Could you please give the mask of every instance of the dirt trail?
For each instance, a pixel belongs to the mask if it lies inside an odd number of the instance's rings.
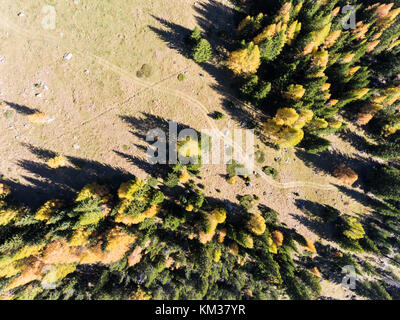
[[[254,163],[254,159],[243,152],[242,147],[238,145],[223,133],[219,129],[215,124],[215,121],[208,116],[209,110],[198,100],[180,91],[161,87],[163,82],[176,74],[154,83],[143,81],[131,73],[109,62],[103,58],[93,54],[81,51],[77,48],[68,48],[68,49],[85,59],[90,58],[97,62],[100,65],[116,73],[129,79],[134,83],[145,88],[135,93],[135,95],[121,103],[124,104],[132,99],[132,98],[143,90],[152,90],[168,94],[181,99],[198,108],[210,126],[220,138],[224,138],[225,143],[235,149],[240,156],[235,160],[245,165],[247,163]],[[338,191],[335,187],[330,184],[320,184],[307,181],[294,181],[283,183],[278,182],[269,176],[268,177],[256,163],[253,170],[260,175],[267,183],[273,187],[280,189],[307,188],[313,188],[328,191]],[[0,17],[0,24],[3,28],[12,30],[21,36],[29,39],[50,42],[58,46],[62,46],[62,41],[55,37],[50,35],[45,35],[42,33],[25,30],[18,26],[10,22],[4,17]],[[78,125],[74,130],[108,113],[119,106],[114,105],[92,118]],[[242,105],[248,107],[244,103],[228,94],[227,95]],[[55,139],[60,139],[62,135],[55,137]]]

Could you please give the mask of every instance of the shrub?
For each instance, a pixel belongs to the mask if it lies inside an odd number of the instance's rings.
[[[142,78],[142,77],[146,77],[146,78],[150,77],[152,73],[152,69],[151,65],[147,64],[143,64],[140,70],[138,71],[137,72],[137,77]]]

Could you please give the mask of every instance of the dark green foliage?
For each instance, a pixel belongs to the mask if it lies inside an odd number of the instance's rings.
[[[274,168],[269,166],[265,166],[264,168],[263,166],[263,172],[267,175],[269,175],[273,177],[274,178],[276,178],[278,174],[278,171]]]
[[[210,43],[205,39],[201,39],[193,48],[192,55],[193,59],[198,63],[202,63],[206,62],[210,60],[212,56],[212,49]]]
[[[246,195],[239,198],[240,205],[247,210],[249,210],[253,208],[254,198],[250,195]]]
[[[392,300],[391,296],[390,295],[386,290],[384,286],[381,282],[377,281],[371,281],[365,280],[365,281],[357,283],[356,291],[359,295],[363,296],[372,300]]]

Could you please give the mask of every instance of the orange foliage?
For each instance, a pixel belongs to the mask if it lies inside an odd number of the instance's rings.
[[[334,170],[333,174],[338,180],[344,184],[352,185],[354,182],[358,180],[358,175],[352,169],[345,166],[346,165],[342,163]]]
[[[280,246],[282,245],[284,239],[283,234],[279,231],[274,231],[273,233],[272,231],[271,237],[272,235],[272,239],[275,245]]]

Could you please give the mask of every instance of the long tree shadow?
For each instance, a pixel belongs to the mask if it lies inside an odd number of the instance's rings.
[[[148,174],[158,178],[165,178],[168,172],[170,160],[169,157],[171,152],[176,152],[176,147],[173,143],[169,144],[174,139],[180,139],[180,133],[187,129],[191,129],[189,126],[175,121],[165,119],[159,116],[147,113],[142,113],[143,117],[123,116],[119,117],[130,126],[130,133],[134,135],[143,141],[144,145],[135,145],[143,151],[148,151],[149,145],[157,142],[161,143],[165,143],[165,154],[163,162],[153,163],[147,158],[141,158],[136,155],[133,155],[115,150],[113,152],[128,161],[128,162],[144,171]],[[159,130],[159,133],[154,134],[154,141],[147,141],[149,131],[153,130],[155,129]],[[175,130],[176,137],[174,138],[169,135]],[[199,133],[193,130],[192,133],[196,133],[198,138],[200,138]],[[154,156],[157,157],[159,156],[158,152],[155,152]]]
[[[372,146],[370,142],[368,142],[366,138],[361,136],[354,132],[348,129],[347,129],[340,132],[339,136],[343,141],[347,141],[348,142],[355,148],[359,151],[361,152],[368,153],[371,149]]]
[[[215,83],[210,86],[223,97],[221,104],[225,111],[231,115],[231,117],[242,124],[249,124],[251,128],[256,127],[255,123],[259,121],[259,117],[254,116],[250,109],[236,103],[232,101],[232,97],[236,96],[236,91],[232,88],[238,86],[236,82],[241,80],[236,79],[234,75],[230,70],[226,68],[223,62],[227,59],[228,53],[236,49],[235,34],[232,30],[234,30],[242,14],[219,2],[211,1],[207,3],[197,3],[194,8],[198,15],[196,18],[198,26],[205,31],[202,36],[210,42],[214,52],[213,59],[208,62],[199,64],[208,75],[215,79]],[[172,22],[155,16],[153,16],[164,28],[148,27],[154,32],[173,49],[191,60],[192,45],[188,39],[193,30],[187,28]]]
[[[325,151],[318,154],[311,154],[301,150],[297,150],[296,153],[297,157],[303,161],[306,165],[314,169],[315,172],[319,173],[323,173],[327,174],[332,175],[334,171],[338,165],[343,164],[352,169],[356,172],[358,176],[358,180],[355,182],[354,186],[360,187],[366,191],[368,190],[368,177],[370,173],[375,167],[380,164],[374,160],[375,159],[362,157],[357,155],[353,157],[349,157],[348,155],[335,151]]]
[[[366,194],[356,190],[348,188],[349,187],[339,185],[335,185],[335,187],[337,187],[340,192],[345,194],[364,206],[376,209],[388,209],[387,205],[381,201],[370,196]]]
[[[39,112],[41,112],[37,109],[29,108],[29,107],[22,105],[5,101],[5,102],[9,107],[13,109],[18,113],[25,115],[29,115]]]
[[[45,201],[56,198],[69,199],[73,198],[86,184],[94,182],[105,183],[112,188],[117,188],[122,181],[126,181],[133,178],[133,175],[123,169],[114,167],[110,165],[82,158],[67,156],[68,165],[55,169],[49,167],[46,163],[27,160],[22,160],[18,161],[18,165],[31,174],[22,177],[29,183],[23,185],[17,181],[9,180],[5,183],[10,186],[13,191],[13,195],[16,200],[31,207],[35,207],[40,205]],[[49,150],[27,145],[28,148],[44,160],[55,153]]]
[[[303,225],[307,227],[309,230],[326,239],[331,239],[334,234],[334,229],[328,224],[324,223],[322,218],[327,208],[325,205],[307,200],[297,199],[295,201],[296,206],[306,215],[303,216],[292,214],[293,217]]]

